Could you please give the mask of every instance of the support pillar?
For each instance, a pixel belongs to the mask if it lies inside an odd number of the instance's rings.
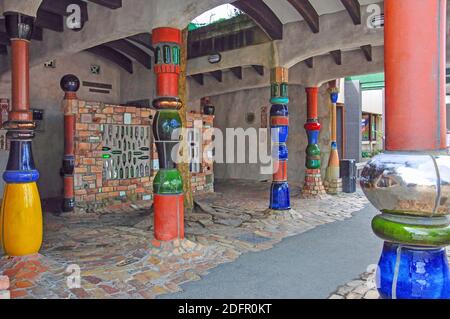
[[[319,144],[319,136],[321,128],[318,118],[318,95],[319,87],[311,87],[306,89],[307,99],[307,123],[305,124],[305,128],[308,138],[308,146],[306,150],[306,173],[304,186],[302,190],[302,198],[317,198],[326,195],[325,189],[322,181],[321,170],[321,152]]]
[[[61,80],[60,85],[65,94],[63,102],[64,120],[64,154],[62,172],[64,183],[64,195],[62,207],[62,211],[66,213],[69,212],[73,212],[75,207],[74,184],[75,153],[74,146],[75,124],[75,119],[78,108],[78,99],[76,93],[79,89],[80,85],[79,79],[74,75],[69,74],[64,76]]]
[[[287,172],[288,152],[287,143],[289,132],[289,113],[288,106],[289,102],[288,87],[288,68],[277,67],[272,70],[271,89],[271,102],[272,106],[270,114],[271,118],[272,144],[273,144],[272,153],[274,165],[274,171],[270,197],[270,209],[275,210],[291,210],[290,199],[290,192]]]
[[[158,28],[153,30],[152,35],[153,46],[155,47],[155,71],[157,84],[156,91],[157,98],[153,102],[153,106],[157,111],[153,123],[153,131],[159,158],[160,169],[154,180],[154,225],[155,239],[162,241],[169,241],[177,239],[184,239],[184,206],[183,183],[181,175],[177,168],[176,163],[177,158],[176,147],[180,141],[181,135],[182,121],[178,111],[183,106],[179,96],[180,59],[181,31],[173,28]]]
[[[3,178],[6,183],[0,215],[0,237],[5,254],[11,256],[22,256],[38,253],[42,244],[43,230],[42,212],[40,198],[37,185],[39,174],[35,166],[32,153],[32,140],[35,135],[35,124],[30,110],[29,91],[29,46],[35,18],[13,12],[9,12],[4,14],[6,19],[6,29],[11,41],[12,106],[8,121],[3,126],[8,130],[7,137],[11,143],[9,159]]]
[[[342,192],[342,180],[340,177],[340,162],[337,144],[337,103],[339,96],[339,88],[337,84],[337,80],[329,82],[329,91],[331,102],[331,124],[331,148],[329,162],[326,174],[325,188],[328,194],[336,195]]]
[[[385,61],[386,83],[386,152],[369,162],[362,173],[361,185],[368,198],[381,212],[371,223],[374,233],[385,241],[378,272],[378,289],[382,298],[397,299],[450,299],[450,274],[445,247],[450,244],[450,157],[446,155],[445,130],[446,109],[445,103],[446,17],[446,0],[385,0]]]

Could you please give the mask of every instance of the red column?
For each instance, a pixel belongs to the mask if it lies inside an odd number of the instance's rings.
[[[78,100],[76,93],[80,86],[80,80],[74,75],[69,74],[64,76],[61,80],[60,85],[65,94],[63,102],[64,116],[64,153],[63,166],[62,170],[64,183],[64,198],[62,208],[62,212],[72,212],[75,208],[74,179],[75,157],[74,137],[75,135],[75,117],[77,112]]]
[[[11,39],[12,71],[11,69],[12,81],[12,108],[9,117],[10,121],[32,121],[32,113],[30,112],[29,95],[29,46],[30,42],[28,40],[20,39]]]
[[[417,150],[433,150],[446,148],[446,116],[445,91],[446,32],[446,0],[431,1],[415,0],[402,1],[394,0],[386,0],[385,5],[385,61],[386,83],[386,150],[410,151]],[[402,32],[402,30],[414,30],[414,32]]]
[[[322,179],[321,170],[321,152],[319,144],[319,136],[321,128],[318,117],[318,97],[319,87],[309,87],[305,89],[307,96],[307,122],[304,126],[308,137],[308,145],[306,151],[306,163],[305,180],[302,191],[302,198],[319,198],[326,194]]]
[[[310,87],[305,89],[307,94],[307,119],[318,119],[318,94],[319,88],[317,87]]]
[[[155,65],[154,69],[156,76],[156,98],[153,102],[153,106],[157,110],[153,122],[153,129],[160,165],[160,169],[153,182],[154,194],[154,234],[156,240],[165,241],[184,239],[184,204],[183,181],[180,173],[177,169],[176,158],[172,158],[173,151],[181,139],[182,120],[178,111],[182,106],[182,102],[178,95],[179,90],[178,83],[180,73],[181,61],[180,47],[182,43],[181,30],[170,28],[157,28],[152,31],[152,41],[155,48]]]
[[[382,298],[403,299],[450,299],[450,272],[445,247],[450,244],[450,212],[448,200],[450,196],[449,180],[450,158],[446,153],[445,133],[446,109],[445,100],[446,20],[447,13],[446,0],[385,0],[385,62],[386,84],[386,145],[388,152],[378,155],[368,162],[361,175],[361,186],[368,199],[381,213],[372,220],[372,228],[375,234],[385,241],[377,275],[378,281],[377,286]]]

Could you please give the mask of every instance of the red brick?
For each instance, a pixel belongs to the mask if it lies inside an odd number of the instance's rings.
[[[87,151],[91,149],[91,144],[87,143],[78,143],[78,145],[77,150],[80,151]]]
[[[15,287],[20,288],[28,288],[34,286],[32,285],[34,284],[29,281],[19,281],[15,283]]]
[[[77,132],[80,131],[85,131],[89,129],[89,128],[88,124],[86,124],[76,123],[76,128],[75,128]]]
[[[83,164],[86,165],[95,165],[96,163],[96,159],[94,158],[84,158],[83,160]]]
[[[91,173],[102,173],[103,171],[103,167],[99,166],[91,166],[90,169]]]
[[[112,107],[107,107],[103,109],[102,113],[105,114],[114,114],[114,108]]]

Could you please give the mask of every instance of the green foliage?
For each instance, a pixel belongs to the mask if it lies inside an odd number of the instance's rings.
[[[362,153],[362,157],[365,158],[371,158],[372,157],[370,152],[365,151],[363,152]]]

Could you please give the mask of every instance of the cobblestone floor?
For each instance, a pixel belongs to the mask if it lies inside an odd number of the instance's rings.
[[[352,281],[338,288],[337,291],[332,294],[328,299],[380,299],[380,296],[376,288],[376,265],[372,265],[366,272],[359,276],[359,278]],[[447,254],[450,261],[450,247],[447,247]]]
[[[315,200],[300,199],[300,187],[293,185],[292,211],[280,213],[267,211],[269,184],[239,181],[216,184],[217,193],[196,197],[197,206],[194,212],[186,216],[186,240],[162,244],[152,239],[152,217],[147,203],[138,203],[128,206],[117,207],[108,211],[103,210],[88,214],[56,216],[49,213],[45,214],[45,237],[41,254],[25,258],[13,258],[1,257],[0,262],[0,271],[11,278],[11,298],[153,298],[158,295],[181,291],[180,285],[186,282],[198,280],[219,264],[231,262],[244,253],[269,249],[284,238],[302,233],[320,225],[350,218],[368,203],[362,193],[346,194]],[[69,289],[68,285],[77,273],[78,266],[81,272],[81,288]],[[338,296],[347,297],[347,293],[340,292]]]

